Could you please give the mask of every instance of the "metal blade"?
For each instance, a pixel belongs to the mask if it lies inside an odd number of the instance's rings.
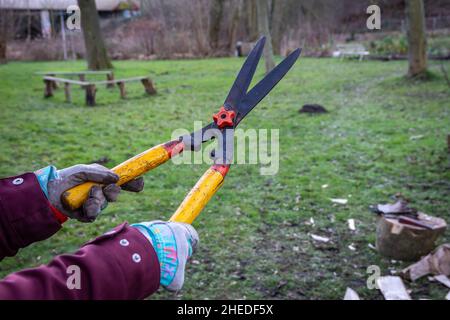
[[[240,70],[234,82],[224,103],[234,108],[245,95],[251,82],[259,61],[262,54],[266,38],[262,37],[256,44],[248,56],[246,60]]]
[[[272,71],[253,87],[237,106],[238,113],[235,120],[235,128],[241,120],[269,93],[277,83],[281,80],[294,64],[301,53],[301,49],[297,49],[293,52],[272,70]]]

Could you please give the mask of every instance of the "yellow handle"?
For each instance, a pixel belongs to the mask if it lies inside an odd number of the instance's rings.
[[[169,221],[176,222],[181,222],[191,224],[203,209],[211,198],[223,183],[225,174],[218,171],[214,167],[208,169],[189,193],[172,216]]]
[[[171,156],[171,150],[167,148],[167,144],[161,144],[145,151],[140,154],[133,157],[113,168],[112,171],[119,175],[119,181],[115,184],[121,185],[143,174],[167,161]],[[87,182],[63,192],[62,199],[65,206],[70,209],[73,210],[80,208],[88,196],[91,187],[98,184],[91,182]]]

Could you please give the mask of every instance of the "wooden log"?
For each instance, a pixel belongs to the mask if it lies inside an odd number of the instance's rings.
[[[96,86],[93,84],[89,84],[85,86],[86,98],[86,105],[91,106],[95,106],[95,100],[96,90]]]
[[[71,84],[69,83],[64,83],[64,90],[65,94],[66,102],[71,102]]]
[[[121,82],[129,82],[142,81],[140,80],[145,79],[148,77],[138,76],[140,77],[135,77],[119,79],[110,80],[96,81],[89,81],[89,83],[92,83],[97,85],[101,85],[111,83],[115,84]]]
[[[89,84],[88,83],[70,79],[54,77],[47,76],[43,78],[45,79],[43,80],[55,81],[57,82],[68,83],[83,86],[87,84]]]
[[[111,71],[111,73],[106,74],[107,81],[114,81],[114,75]],[[112,82],[107,82],[107,83],[106,87],[109,88],[114,88],[114,83]]]
[[[53,95],[53,81],[51,80],[46,80],[45,78],[44,82],[45,84],[44,93],[44,97],[47,98],[52,97]]]
[[[41,72],[37,72],[34,74],[43,75],[78,75],[82,74],[89,75],[87,74],[94,75],[103,75],[108,74],[113,72],[110,70],[104,70],[96,71],[90,70],[86,70],[84,71],[77,71],[73,72],[61,71],[51,71]]]
[[[435,240],[446,231],[446,223],[443,219],[429,216],[419,212],[418,215],[418,221],[430,227],[426,228],[399,222],[399,219],[387,218],[381,215],[378,219],[376,231],[376,247],[380,254],[389,258],[397,260],[410,261],[418,260],[422,256],[426,255],[432,251],[435,247]]]
[[[152,95],[156,94],[157,92],[153,85],[153,84],[150,78],[145,78],[141,79],[142,84],[144,85],[145,91],[147,94]]]
[[[123,82],[118,82],[117,84],[120,90],[120,97],[123,99],[127,98],[126,97],[125,83]]]

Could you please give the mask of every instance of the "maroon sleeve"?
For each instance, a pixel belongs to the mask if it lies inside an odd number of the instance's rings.
[[[150,295],[158,289],[160,280],[160,268],[156,253],[148,240],[143,236],[139,230],[125,223],[121,225],[90,242],[73,254],[66,254],[55,257],[49,264],[32,269],[28,269],[9,275],[0,282],[0,299],[142,299]]]
[[[25,247],[34,242],[46,239],[55,233],[62,227],[56,218],[45,195],[41,189],[38,181],[34,173],[27,173],[22,175],[3,179],[0,179],[0,261],[6,256],[13,256],[17,253],[18,249]]]

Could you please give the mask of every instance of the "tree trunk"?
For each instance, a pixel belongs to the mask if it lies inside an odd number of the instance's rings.
[[[0,36],[0,64],[5,64],[7,62],[6,55],[6,44],[7,46],[6,38],[2,36]]]
[[[101,33],[98,15],[95,2],[91,0],[78,0],[78,4],[81,12],[81,26],[83,34],[86,51],[86,56],[88,64],[88,68],[91,70],[112,69],[112,65],[108,57],[104,41]]]
[[[284,1],[272,1],[272,6],[271,23],[270,28],[272,39],[273,50],[275,54],[279,55],[281,52],[281,44],[284,28],[286,26],[286,22],[282,20],[284,15],[283,15],[286,4]]]
[[[237,0],[235,3],[235,7],[234,7],[229,30],[228,48],[233,49],[235,48],[237,39],[237,34],[239,26],[241,14],[242,6],[242,2],[241,0]]]
[[[248,38],[247,41],[256,41],[259,33],[258,30],[257,14],[256,5],[258,0],[244,0],[245,11],[246,21],[246,25]]]
[[[425,75],[427,66],[426,41],[424,4],[422,0],[406,0],[406,22],[408,45],[409,50],[408,55],[409,64],[408,75],[410,77],[420,77]]]
[[[7,54],[7,48],[8,36],[10,33],[10,25],[12,24],[11,13],[10,11],[4,9],[0,9],[0,64],[5,64],[7,61],[6,52]],[[1,4],[3,2],[1,1],[0,1]]]
[[[266,41],[263,56],[264,54],[266,73],[268,73],[273,69],[275,65],[273,55],[272,42],[270,33],[269,28],[269,19],[268,0],[259,0],[256,2],[257,14],[258,30],[260,36],[266,36]]]
[[[223,13],[223,0],[212,0],[209,15],[209,38],[210,46],[212,50],[217,50],[219,43],[220,29]]]

